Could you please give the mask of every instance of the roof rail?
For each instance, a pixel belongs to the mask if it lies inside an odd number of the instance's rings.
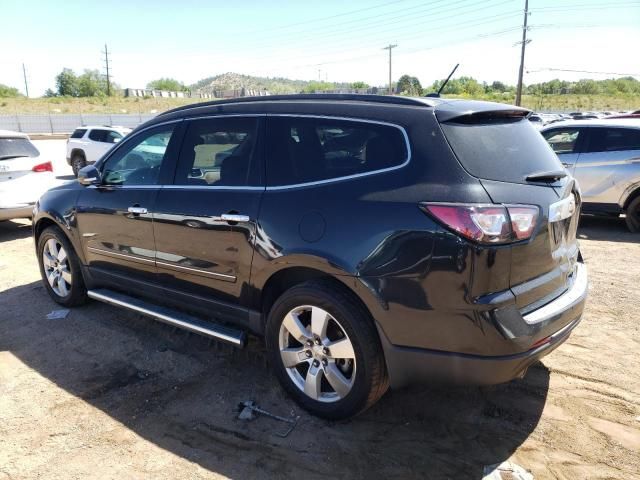
[[[231,99],[224,99],[190,104],[179,107],[161,113],[157,116],[202,107],[242,103],[252,103],[286,101],[305,101],[309,100],[328,101],[351,101],[375,103],[403,105],[428,107],[437,105],[439,101],[435,99],[396,96],[365,94],[290,94],[286,95],[275,95],[248,97],[242,97]]]

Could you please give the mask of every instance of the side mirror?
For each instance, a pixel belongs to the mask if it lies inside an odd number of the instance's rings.
[[[77,179],[80,184],[84,186],[96,185],[101,183],[101,175],[99,170],[93,165],[88,165],[79,170]]]
[[[119,138],[113,138],[112,143],[116,144],[117,143],[118,143],[123,139]]]

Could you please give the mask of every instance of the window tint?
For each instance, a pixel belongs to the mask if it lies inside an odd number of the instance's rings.
[[[543,135],[553,150],[558,154],[572,153],[576,152],[576,146],[580,133],[580,129],[570,128],[564,129],[556,129],[544,132]]]
[[[113,131],[106,131],[106,137],[104,141],[107,143],[116,143],[123,137],[120,133]]]
[[[257,118],[228,117],[230,118],[218,117],[220,118],[197,120],[189,122],[182,145],[180,156],[180,161],[175,183],[179,185],[230,186],[244,186],[258,183],[250,177],[251,165],[255,155],[257,138],[258,122]]]
[[[70,137],[75,139],[78,138],[82,138],[86,132],[86,129],[76,129],[72,134]]]
[[[89,131],[89,139],[94,141],[101,142],[106,142],[106,139],[107,131],[103,130],[96,129]]]
[[[507,182],[524,183],[527,176],[538,172],[563,171],[562,165],[543,137],[527,119],[501,119],[494,121],[488,121],[464,123],[453,121],[441,124],[442,129],[453,150],[461,163],[470,174],[479,178]]]
[[[408,151],[403,133],[396,127],[363,122],[313,118],[273,117],[268,119],[267,172],[267,183],[272,186],[297,184],[343,177],[402,165],[408,159]]]
[[[106,161],[102,169],[103,183],[113,185],[152,185],[156,183],[162,162],[173,131],[174,126],[162,126],[136,136],[125,144],[110,157]]]
[[[12,158],[25,157],[35,157],[39,156],[39,152],[29,139],[25,138],[0,138],[0,160],[7,160]]]
[[[622,151],[631,150],[640,150],[640,129],[624,128],[595,128],[590,131],[590,139],[587,151],[592,152]]]

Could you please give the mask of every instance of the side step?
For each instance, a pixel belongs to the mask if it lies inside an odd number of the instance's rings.
[[[243,331],[204,321],[181,312],[171,309],[153,304],[121,293],[106,289],[98,289],[94,290],[90,290],[86,293],[90,298],[116,306],[122,307],[150,317],[167,324],[192,332],[216,339],[227,343],[239,348],[243,348],[246,344],[246,333]]]

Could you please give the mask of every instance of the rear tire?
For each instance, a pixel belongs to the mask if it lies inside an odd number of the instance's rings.
[[[71,160],[71,165],[73,172],[74,176],[77,177],[78,175],[79,170],[86,166],[86,160],[84,156],[81,154],[77,153],[75,154],[74,154]]]
[[[66,307],[81,305],[87,301],[86,289],[82,275],[79,260],[69,240],[58,227],[50,226],[43,231],[38,240],[37,251],[40,270],[44,285],[51,298],[57,303]]]
[[[626,222],[628,229],[632,232],[636,233],[640,232],[640,195],[631,201],[626,210]]]
[[[363,411],[379,400],[388,388],[388,379],[382,349],[376,329],[369,314],[356,301],[352,296],[326,282],[311,281],[293,287],[285,292],[274,304],[268,316],[265,335],[269,358],[277,376],[284,389],[302,407],[314,415],[331,420],[345,419]]]

